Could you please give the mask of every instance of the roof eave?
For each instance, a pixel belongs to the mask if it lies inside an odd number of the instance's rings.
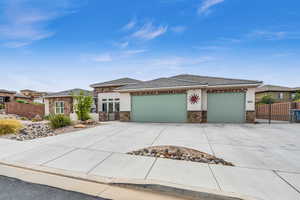
[[[122,92],[127,92],[142,91],[149,90],[147,91],[160,90],[175,89],[180,89],[195,88],[205,88],[208,86],[206,85],[195,85],[193,86],[182,86],[170,87],[166,87],[150,88],[146,88],[130,89],[119,89],[121,90],[116,89],[113,91]]]

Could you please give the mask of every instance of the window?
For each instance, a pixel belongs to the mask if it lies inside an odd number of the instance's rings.
[[[103,103],[102,106],[102,110],[103,112],[107,112],[107,103]]]
[[[296,93],[292,93],[291,96],[292,100],[294,100],[296,96]],[[1,102],[1,101],[0,100],[0,102]]]
[[[4,103],[4,97],[0,97],[0,103]]]
[[[120,98],[113,98],[109,97],[111,98],[102,99],[102,111],[108,113],[120,112]]]
[[[120,103],[119,102],[115,102],[115,112],[119,112],[120,110]]]
[[[284,95],[283,92],[280,92],[278,95],[279,100],[280,99],[283,99]]]
[[[55,114],[64,114],[64,102],[62,101],[59,101],[55,102]]]

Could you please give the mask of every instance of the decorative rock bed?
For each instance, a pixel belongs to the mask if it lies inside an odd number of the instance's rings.
[[[24,124],[24,128],[20,130],[21,131],[17,134],[14,134],[10,137],[8,138],[18,140],[20,141],[27,140],[31,140],[37,138],[46,137],[56,135],[52,130],[47,123],[39,122],[37,123],[32,123]]]
[[[184,147],[172,146],[154,146],[135,151],[129,152],[126,154],[145,156],[163,158],[178,160],[183,160],[188,161],[205,163],[212,164],[217,164],[229,166],[234,166],[233,164],[222,159],[214,156],[207,153],[192,149]]]

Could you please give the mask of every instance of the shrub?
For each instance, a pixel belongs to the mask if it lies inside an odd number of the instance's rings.
[[[21,128],[23,127],[20,121],[13,119],[0,119],[0,135],[14,133],[18,133]]]
[[[89,113],[90,113],[93,102],[93,100],[92,96],[85,96],[83,92],[82,92],[78,95],[73,95],[74,98],[76,103],[75,102],[74,109],[76,114],[78,118],[78,120],[84,121],[90,119]]]
[[[293,98],[293,101],[298,102],[300,102],[300,93],[298,91]]]
[[[0,104],[0,109],[5,109],[5,105],[4,104]]]
[[[262,98],[260,102],[260,103],[265,104],[272,104],[276,101],[274,99],[271,95],[267,95],[263,97]]]
[[[43,117],[45,121],[46,120],[50,120],[51,115],[47,115]]]
[[[55,129],[71,125],[71,121],[70,117],[60,114],[56,115],[51,115],[49,118],[50,122],[50,126],[54,129]]]
[[[16,102],[21,103],[27,104],[27,101],[18,99],[17,101],[16,99]]]

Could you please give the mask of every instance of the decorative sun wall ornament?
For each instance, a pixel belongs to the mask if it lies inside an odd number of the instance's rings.
[[[193,104],[197,104],[198,103],[200,99],[199,95],[195,94],[192,94],[189,99],[190,103]]]

